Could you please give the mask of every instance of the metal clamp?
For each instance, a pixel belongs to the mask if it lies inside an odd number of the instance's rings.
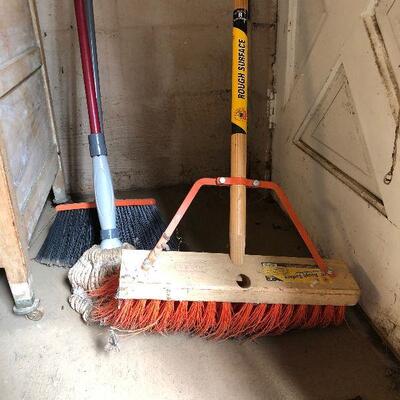
[[[273,191],[277,196],[283,208],[287,213],[310,253],[315,262],[322,272],[334,275],[333,271],[330,273],[325,261],[321,256],[315,244],[310,237],[295,211],[292,205],[281,187],[277,183],[270,181],[254,180],[238,177],[218,177],[216,178],[204,178],[200,179],[195,182],[174,216],[156,245],[150,252],[143,263],[142,268],[148,270],[154,263],[159,254],[161,253],[165,244],[171,236],[197,194],[201,187],[206,186],[215,186],[219,187],[239,185],[243,185],[249,188],[265,189]]]
[[[101,236],[101,240],[112,239],[116,238],[120,238],[120,233],[118,228],[113,228],[115,229],[102,229],[100,233]]]
[[[107,155],[107,150],[105,141],[105,137],[103,133],[94,133],[96,134],[92,134],[88,135],[90,156],[93,158],[94,157],[103,155]]]

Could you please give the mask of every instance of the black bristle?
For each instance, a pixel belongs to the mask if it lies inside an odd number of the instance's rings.
[[[83,253],[95,244],[100,244],[100,228],[96,208],[84,209],[62,211],[58,211],[54,221],[44,242],[35,259],[37,261],[44,264],[66,267],[72,267]],[[119,228],[122,242],[131,244],[138,249],[149,250],[153,248],[164,231],[166,226],[156,205],[148,205],[144,206],[117,206],[117,227]],[[178,244],[176,237],[172,237],[168,243],[171,250],[178,250]]]

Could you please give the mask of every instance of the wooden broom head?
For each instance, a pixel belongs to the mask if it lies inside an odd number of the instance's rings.
[[[338,325],[344,321],[346,305],[356,304],[359,296],[359,289],[344,263],[334,260],[326,260],[327,264],[336,273],[332,276],[325,275],[315,264],[312,259],[262,256],[246,256],[244,265],[240,269],[241,280],[235,266],[231,264],[228,254],[177,252],[163,252],[157,259],[154,270],[140,272],[140,265],[148,252],[136,250],[123,250],[121,269],[106,278],[100,287],[89,293],[95,303],[90,318],[103,324],[127,331],[164,333],[185,332],[214,339],[224,339],[234,337],[255,337],[280,334],[292,329],[334,325]]]
[[[355,305],[359,298],[360,290],[345,263],[337,260],[324,260],[333,274],[327,274],[320,270],[313,259],[259,255],[245,255],[243,265],[237,266],[232,263],[228,254],[215,253],[163,251],[158,256],[150,270],[146,270],[141,267],[149,252],[145,250],[133,250],[123,249],[122,254],[118,298],[122,300],[135,299],[144,299],[187,301],[207,301],[241,303],[274,304],[349,305]]]

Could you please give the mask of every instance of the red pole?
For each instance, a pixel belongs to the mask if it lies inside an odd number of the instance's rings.
[[[74,2],[80,49],[84,83],[87,102],[88,115],[89,115],[90,130],[92,134],[101,132],[100,122],[96,97],[92,63],[87,30],[87,26],[85,14],[84,0],[75,0]]]

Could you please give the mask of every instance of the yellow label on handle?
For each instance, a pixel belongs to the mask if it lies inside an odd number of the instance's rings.
[[[247,134],[247,102],[248,80],[248,76],[247,72],[248,68],[248,39],[246,34],[243,30],[233,27],[233,51],[232,74],[232,100],[231,119],[232,123],[242,129]]]

